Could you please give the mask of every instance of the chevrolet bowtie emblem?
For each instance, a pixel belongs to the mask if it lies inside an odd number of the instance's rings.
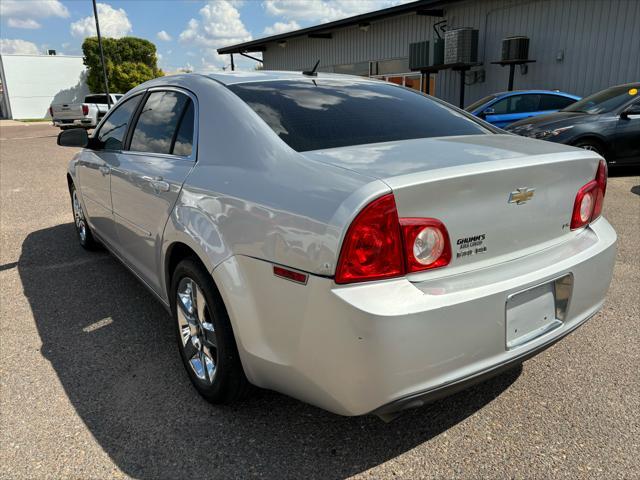
[[[514,191],[510,193],[509,199],[509,203],[515,203],[519,205],[523,204],[530,200],[534,195],[535,189],[533,188],[524,187],[522,188],[518,188]]]

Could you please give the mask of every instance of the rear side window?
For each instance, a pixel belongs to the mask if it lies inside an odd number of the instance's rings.
[[[149,95],[141,111],[134,129],[129,150],[133,151],[166,154],[172,153],[176,136],[179,131],[179,125],[191,102],[189,96],[173,91],[156,91]],[[193,128],[191,126],[191,135]]]
[[[124,101],[113,108],[112,112],[105,121],[97,135],[98,140],[104,145],[104,149],[111,150],[121,150],[123,147],[124,138],[131,118],[139,103],[141,95],[137,95]]]
[[[541,95],[540,104],[539,110],[559,110],[565,108],[570,105],[576,102],[574,99],[566,97],[555,95]]]
[[[85,97],[84,103],[107,104],[107,96],[105,95],[91,95]]]
[[[231,85],[227,87],[248,104],[289,146],[298,151],[306,151],[354,145],[420,138],[482,134],[490,133],[487,129],[465,115],[415,91],[385,83],[348,83],[317,78],[307,80],[258,82]]]
[[[193,144],[194,120],[194,109],[193,102],[189,101],[184,113],[177,132],[172,153],[175,155],[184,156],[190,156],[192,152]]]

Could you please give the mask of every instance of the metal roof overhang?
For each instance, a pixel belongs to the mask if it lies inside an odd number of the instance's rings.
[[[411,3],[399,5],[376,11],[355,16],[294,31],[267,37],[217,49],[218,54],[227,54],[257,52],[264,52],[268,43],[280,41],[303,36],[309,36],[318,37],[321,33],[323,38],[331,38],[326,35],[333,30],[359,24],[413,12],[420,15],[438,16],[439,17],[444,16],[444,11],[440,8],[435,8],[456,0],[419,0]]]

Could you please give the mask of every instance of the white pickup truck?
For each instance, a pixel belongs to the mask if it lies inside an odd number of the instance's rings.
[[[95,128],[99,122],[109,109],[106,94],[92,94],[85,96],[83,103],[63,104],[52,104],[49,109],[53,124],[61,129],[82,127],[83,128]],[[124,94],[110,94],[112,107]]]

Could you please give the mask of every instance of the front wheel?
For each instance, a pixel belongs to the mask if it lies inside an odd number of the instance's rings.
[[[75,228],[80,245],[87,250],[92,250],[96,249],[98,245],[87,223],[85,215],[75,187],[73,184],[70,189]]]
[[[574,145],[576,147],[595,152],[605,158],[605,149],[603,145],[598,141],[589,139],[584,139],[586,140],[581,140],[577,141]]]
[[[212,403],[229,403],[245,396],[251,387],[243,371],[229,318],[222,301],[208,273],[201,263],[194,259],[188,258],[179,263],[172,276],[172,312],[176,326],[177,340],[182,360],[193,385],[204,398]]]

